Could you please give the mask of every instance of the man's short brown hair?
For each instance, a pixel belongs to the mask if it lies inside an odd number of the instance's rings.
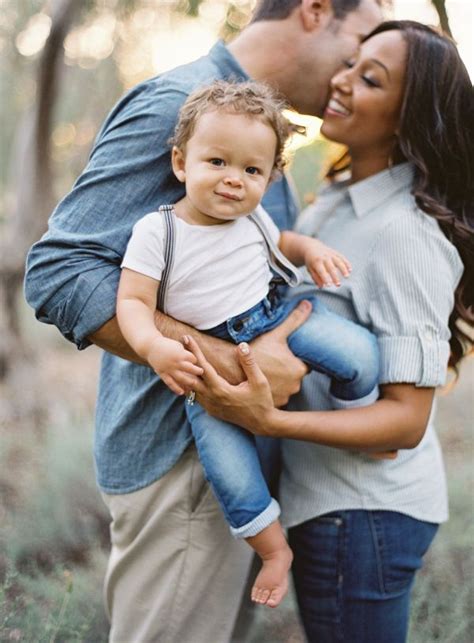
[[[252,18],[252,22],[267,20],[282,20],[288,17],[296,7],[301,4],[301,0],[259,0],[255,11]],[[345,18],[349,13],[357,9],[360,4],[361,0],[331,0],[331,2],[334,18],[341,20]],[[380,0],[376,0],[379,5]]]

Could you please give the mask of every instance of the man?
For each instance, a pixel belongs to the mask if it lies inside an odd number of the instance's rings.
[[[177,202],[183,195],[182,186],[172,176],[168,143],[180,106],[191,91],[216,79],[252,79],[265,81],[276,87],[297,111],[321,116],[327,101],[329,79],[344,59],[353,53],[362,37],[382,19],[376,0],[261,0],[251,23],[228,47],[218,42],[206,57],[141,84],[124,97],[112,111],[99,134],[86,169],[53,214],[48,232],[30,251],[25,295],[41,321],[52,323],[82,350],[92,343],[104,348],[98,404],[95,455],[99,485],[112,516],[111,532],[112,550],[105,585],[106,601],[111,619],[111,642],[203,643],[229,641],[251,555],[245,544],[232,540],[197,459],[183,409],[183,399],[176,398],[146,365],[142,364],[123,340],[115,318],[115,300],[122,256],[134,222],[161,204]],[[254,351],[264,371],[271,376],[275,400],[283,404],[297,389],[306,369],[288,350],[285,337],[303,321],[308,311],[299,308],[281,327],[254,342]],[[272,186],[262,202],[281,229],[291,228],[297,211],[285,178]],[[230,345],[204,335],[199,343],[225,377],[236,382],[241,376]],[[197,332],[157,312],[156,323],[162,334],[179,340],[185,334]]]

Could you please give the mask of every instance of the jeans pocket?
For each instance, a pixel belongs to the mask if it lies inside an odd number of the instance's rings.
[[[378,556],[380,578],[385,594],[398,594],[408,589],[413,582],[416,572],[422,567],[423,557],[428,549],[436,533],[438,525],[418,520],[406,515],[394,512],[372,512],[371,516]]]

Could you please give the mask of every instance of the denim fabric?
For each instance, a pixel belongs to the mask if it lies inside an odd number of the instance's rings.
[[[275,499],[271,505],[270,495],[263,475],[253,435],[240,428],[209,416],[198,404],[186,407],[202,466],[235,536],[243,537],[252,536],[271,524],[279,514]],[[315,297],[309,297],[314,310],[307,321],[288,338],[288,343],[292,351],[312,368],[332,376],[331,390],[334,396],[353,401],[366,397],[376,389],[378,374],[378,355],[376,338],[364,328],[331,312]],[[269,296],[248,310],[207,331],[211,335],[236,342],[249,341],[281,324],[305,295],[283,299],[271,288]],[[268,446],[262,440],[261,447],[268,459]],[[268,471],[268,460],[263,464]]]
[[[289,543],[294,553],[293,574],[300,613],[309,643],[404,643],[408,631],[410,594],[416,572],[422,565],[422,559],[435,535],[438,525],[417,520],[401,513],[382,511],[350,510],[330,513],[308,521],[289,530]]]
[[[205,332],[214,336],[233,341],[237,344],[241,342],[248,342],[262,334],[273,329],[283,322],[302,299],[307,299],[312,303],[313,311],[307,321],[289,336],[288,343],[293,353],[300,358],[314,370],[321,372],[332,378],[330,392],[336,398],[352,401],[364,398],[376,388],[379,374],[379,355],[376,337],[363,327],[332,312],[317,297],[301,295],[280,299],[279,295],[271,293],[268,297],[243,313],[234,317]]]
[[[98,135],[87,166],[69,194],[62,200],[51,217],[48,232],[33,247],[28,255],[25,294],[40,321],[56,325],[63,335],[82,349],[90,345],[88,336],[114,316],[121,261],[134,224],[137,220],[165,203],[174,203],[183,196],[183,187],[172,174],[168,141],[173,132],[179,109],[191,91],[216,79],[244,79],[248,78],[223,43],[217,43],[207,56],[145,82],[132,89],[112,110]],[[103,355],[97,410],[95,454],[98,483],[105,493],[127,493],[146,486],[166,473],[178,460],[192,438],[182,403],[159,379],[150,368],[131,363],[107,353]],[[298,210],[287,180],[283,179],[272,184],[262,201],[264,206],[281,229],[292,229]]]
[[[191,425],[199,457],[207,478],[231,528],[231,532],[237,537],[249,537],[255,535],[278,518],[280,511],[278,503],[270,495],[261,468],[254,436],[240,427],[227,423],[208,415],[198,403],[186,406],[187,415]]]

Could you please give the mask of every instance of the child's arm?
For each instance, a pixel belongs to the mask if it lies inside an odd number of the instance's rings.
[[[279,248],[290,261],[297,266],[305,265],[310,273],[315,283],[320,287],[335,285],[340,287],[340,273],[345,277],[348,277],[352,268],[350,263],[343,255],[316,239],[290,231],[286,231],[281,233],[279,241]]]
[[[148,362],[148,363],[174,393],[181,395],[190,387],[189,375],[201,375],[203,371],[198,367],[196,358],[190,351],[186,350],[180,342],[166,338],[156,329],[154,318],[159,282],[149,277],[128,269],[124,268],[121,274],[117,299],[117,318],[123,336],[138,355]]]

